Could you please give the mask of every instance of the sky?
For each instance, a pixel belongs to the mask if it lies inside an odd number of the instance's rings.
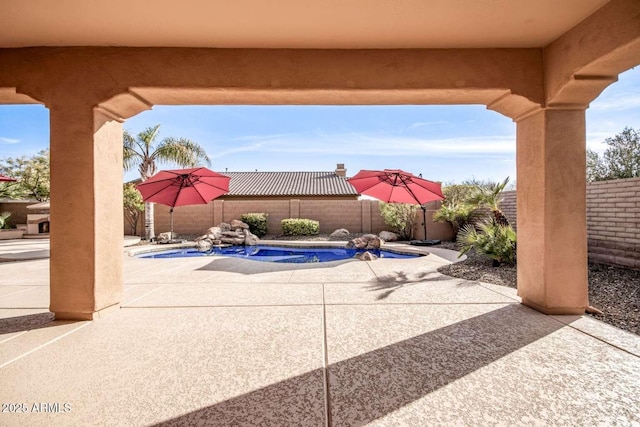
[[[403,169],[431,180],[449,183],[472,179],[499,181],[508,176],[515,180],[515,143],[516,125],[508,118],[481,105],[454,106],[157,106],[126,121],[122,126],[134,135],[148,127],[161,124],[160,137],[184,137],[202,145],[210,157],[213,171],[333,171],[338,163],[344,163],[349,177],[363,169]],[[595,100],[587,111],[587,146],[599,152],[606,150],[603,140],[620,132],[627,126],[640,129],[640,66],[624,73]],[[49,146],[48,110],[40,105],[0,105],[0,158],[32,155]],[[125,181],[136,178],[136,171],[131,171],[123,176]]]

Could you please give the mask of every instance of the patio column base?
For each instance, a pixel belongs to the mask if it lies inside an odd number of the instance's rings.
[[[93,320],[107,316],[120,309],[120,304],[116,304],[109,307],[104,308],[100,310],[92,312],[55,312],[55,320]]]
[[[541,312],[548,315],[581,315],[585,313],[585,307],[547,307],[538,304],[528,299],[523,297],[522,300],[522,304],[537,311]]]

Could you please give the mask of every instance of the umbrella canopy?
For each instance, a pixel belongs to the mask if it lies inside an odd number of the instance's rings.
[[[0,174],[0,182],[12,182],[17,181],[16,179],[5,176]]]
[[[360,193],[371,196],[388,203],[399,203],[420,204],[423,210],[423,219],[425,239],[427,235],[426,226],[426,209],[424,205],[429,202],[444,199],[440,184],[432,181],[427,180],[404,171],[397,169],[386,169],[382,171],[370,170],[362,170],[347,181]]]
[[[173,240],[173,207],[197,204],[207,204],[212,200],[228,192],[230,178],[203,167],[197,168],[174,170],[165,170],[161,171],[136,187],[140,192],[145,202],[152,202],[170,206],[171,224],[171,236]]]
[[[136,187],[142,195],[144,201],[158,203],[173,207],[197,204],[206,204],[212,200],[228,192],[230,178],[203,167],[197,168],[174,170],[165,170],[161,171]]]
[[[348,181],[359,193],[371,196],[388,203],[400,203],[423,204],[444,198],[440,184],[416,176],[410,173],[401,170],[391,169],[386,169],[382,171],[368,170],[363,170],[348,180]]]

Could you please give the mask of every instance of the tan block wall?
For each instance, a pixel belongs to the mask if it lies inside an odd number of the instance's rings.
[[[626,266],[640,269],[640,177],[620,180],[598,182],[587,184],[587,220],[589,257],[590,261]]]
[[[502,201],[500,207],[503,213],[507,218],[511,226],[515,229],[517,229],[517,223],[516,219],[517,217],[516,213],[517,209],[516,198],[516,191],[508,191],[502,193]]]
[[[590,261],[640,269],[640,177],[617,180],[587,183],[587,221],[588,255]],[[509,221],[515,225],[516,216],[515,205],[515,191],[503,193],[503,199],[502,208]]]
[[[282,200],[215,200],[207,205],[197,205],[174,208],[174,232],[184,236],[197,236],[202,234],[210,227],[218,224],[222,221],[229,222],[234,219],[239,219],[243,213],[262,212],[269,214],[268,221],[269,234],[281,234],[281,219],[295,217],[312,219],[320,222],[320,233],[330,233],[338,228],[345,228],[354,233],[377,233],[388,229],[379,213],[379,201],[363,200],[280,199]],[[450,239],[453,235],[448,224],[434,224],[430,219],[433,209],[438,207],[434,204],[428,211],[428,238],[433,239]],[[169,207],[155,204],[155,228],[156,234],[170,230]],[[415,237],[422,238],[422,211],[418,210],[419,219]]]

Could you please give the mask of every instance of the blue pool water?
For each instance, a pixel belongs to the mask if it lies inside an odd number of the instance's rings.
[[[350,259],[358,253],[365,252],[360,250],[341,248],[293,248],[277,247],[257,245],[258,246],[235,246],[220,248],[214,248],[210,251],[204,252],[200,252],[193,248],[177,249],[138,255],[142,258],[171,258],[198,257],[216,255],[235,257],[265,262],[296,263],[311,263]],[[369,252],[381,258],[414,258],[421,255],[407,254],[403,254],[382,250],[369,250]]]

